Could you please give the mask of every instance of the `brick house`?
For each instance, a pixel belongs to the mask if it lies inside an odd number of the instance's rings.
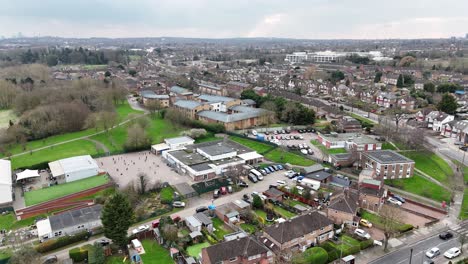
[[[377,150],[375,151],[361,152],[361,165],[363,169],[370,169],[375,170],[376,176],[374,176],[378,179],[389,179],[408,178],[413,176],[415,163],[414,161],[394,151],[390,150]]]
[[[202,111],[210,110],[211,106],[208,104],[206,104],[194,101],[188,100],[179,100],[174,103],[173,107],[180,112],[186,117],[190,118],[191,119],[196,119],[196,114]]]
[[[339,131],[343,131],[344,133],[357,132],[361,132],[362,130],[362,126],[360,122],[354,118],[349,116],[343,116],[337,123],[337,127]]]
[[[318,141],[328,149],[340,148],[344,148],[348,150],[364,151],[375,150],[380,150],[382,143],[372,138],[367,136],[360,133],[335,133],[333,132],[329,134],[324,134],[318,133]]]
[[[273,263],[273,252],[251,237],[244,237],[242,238],[236,239],[216,244],[206,248],[203,248],[201,252],[201,264],[223,264],[227,263],[232,264],[242,264]]]
[[[334,233],[333,228],[333,222],[325,216],[316,211],[293,218],[281,223],[265,227],[261,240],[267,247],[274,250],[297,249],[303,251],[312,245],[319,244],[333,237]]]
[[[336,224],[349,224],[347,225],[357,226],[358,220],[357,214],[359,207],[359,197],[357,193],[349,190],[345,190],[345,191],[337,196],[332,200],[327,208],[327,217],[332,220]]]
[[[142,99],[143,105],[147,106],[150,102],[155,101],[159,102],[159,103],[162,108],[166,108],[170,106],[170,99],[169,95],[165,94],[157,94],[153,91],[150,90],[140,91],[140,95]]]
[[[193,92],[185,88],[178,86],[172,86],[169,90],[172,103],[178,100],[192,100],[193,96]]]

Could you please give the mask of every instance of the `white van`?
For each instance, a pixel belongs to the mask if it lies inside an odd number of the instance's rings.
[[[296,186],[297,191],[298,189],[298,194],[301,195],[303,194],[304,190],[304,188],[300,186]]]
[[[251,173],[255,175],[256,176],[258,177],[256,178],[262,177],[262,179],[263,179],[262,175],[259,171],[255,169],[251,169],[250,172]]]

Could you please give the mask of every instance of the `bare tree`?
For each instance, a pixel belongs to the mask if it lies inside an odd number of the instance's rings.
[[[404,110],[398,108],[394,108],[387,111],[387,115],[395,124],[395,129],[397,133],[399,129],[401,121],[403,121],[407,116],[407,112]]]
[[[152,116],[154,117],[155,113],[162,109],[162,106],[159,100],[150,100],[145,103],[145,107],[147,108],[151,115]]]
[[[124,146],[126,150],[140,150],[149,147],[151,144],[151,140],[145,130],[138,124],[134,124],[128,129],[127,138],[127,139]]]
[[[382,220],[382,225],[385,239],[384,244],[384,249],[386,252],[388,245],[388,240],[394,235],[398,232],[398,228],[399,222],[402,218],[402,213],[400,209],[398,207],[389,205],[382,205],[382,206],[379,212],[380,215]]]
[[[224,173],[225,176],[232,179],[234,183],[237,183],[240,179],[240,177],[246,175],[245,170],[242,164],[237,165],[228,167]]]
[[[40,261],[41,256],[35,249],[30,246],[24,246],[24,245],[21,247],[16,251],[14,253],[11,257],[8,263],[15,264],[37,264],[41,263],[41,259]]]
[[[116,113],[114,112],[104,111],[99,113],[98,122],[98,123],[103,129],[107,131],[114,126],[115,126],[118,119],[118,117]]]
[[[139,172],[137,176],[138,177],[139,193],[142,195],[146,193],[148,182],[149,184],[149,179],[147,174],[143,172]]]

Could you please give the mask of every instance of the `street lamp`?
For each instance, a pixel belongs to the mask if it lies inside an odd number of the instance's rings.
[[[412,249],[411,247],[410,251],[410,255],[409,264],[413,263],[412,262],[412,261],[413,247]]]

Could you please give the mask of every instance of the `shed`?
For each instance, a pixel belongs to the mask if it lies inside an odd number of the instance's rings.
[[[59,160],[52,162],[48,164],[51,171],[52,176],[63,182],[70,182],[94,176],[98,175],[99,171],[99,168],[95,160],[89,155],[84,155],[82,156],[77,156]]]
[[[175,189],[176,188],[180,195],[181,195],[186,198],[190,198],[198,195],[198,194],[192,186],[185,182],[184,182],[174,185]]]
[[[185,219],[185,223],[186,222],[188,228],[193,232],[194,231],[201,231],[202,225],[202,223],[193,216],[190,216]]]
[[[205,214],[201,212],[197,213],[193,216],[200,222],[201,222],[203,227],[208,228],[206,229],[210,232],[212,232],[213,228],[213,223],[211,219]]]
[[[38,170],[31,170],[27,169],[21,172],[16,174],[17,177],[16,180],[17,181],[30,178],[39,177],[40,177]]]

